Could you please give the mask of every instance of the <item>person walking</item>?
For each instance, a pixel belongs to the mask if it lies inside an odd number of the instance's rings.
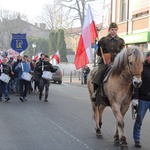
[[[20,89],[20,101],[22,102],[27,101],[27,94],[30,81],[30,79],[28,80],[24,79],[22,75],[23,75],[24,72],[28,73],[32,73],[32,72],[30,68],[30,63],[28,61],[28,56],[26,55],[24,55],[22,61],[18,63],[16,67],[15,68],[16,71],[18,71],[19,87]]]
[[[83,79],[84,82],[82,83],[87,84],[87,77],[90,71],[90,68],[86,65],[83,69],[83,77],[84,81]]]
[[[19,96],[20,87],[19,84],[18,71],[16,70],[15,69],[18,64],[22,61],[22,57],[19,55],[18,54],[17,59],[14,63],[12,67],[14,74],[15,88],[16,96]]]
[[[41,76],[37,70],[37,69],[39,66],[44,60],[45,55],[46,54],[42,53],[41,52],[40,57],[36,63],[34,68],[33,77],[35,81],[35,86],[38,87],[38,92],[39,90],[39,84],[40,78],[39,77]]]
[[[113,22],[109,25],[108,32],[109,32],[107,36],[106,37],[102,37],[98,42],[98,44],[97,55],[100,56],[99,62],[98,63],[98,67],[94,76],[93,77],[92,82],[94,85],[94,93],[92,97],[92,98],[94,102],[98,102],[99,99],[97,95],[100,95],[97,93],[101,93],[101,87],[104,73],[107,69],[109,64],[114,61],[114,59],[119,52],[125,47],[125,43],[124,40],[117,35],[118,27],[119,26],[115,23]],[[109,54],[107,55],[110,61],[111,62],[106,62],[106,60],[104,60],[104,54]]]
[[[14,93],[15,92],[14,89],[14,82],[15,84],[14,75],[13,68],[12,67],[14,63],[14,61],[13,57],[10,57],[7,64],[10,66],[11,70],[11,77],[10,75],[11,78],[8,84],[8,90],[10,93]]]
[[[0,77],[2,74],[3,73],[9,77],[11,76],[11,69],[9,65],[7,63],[8,59],[7,61],[7,57],[5,57],[2,59],[2,63],[0,65]],[[1,79],[0,80],[0,101],[2,101],[2,92],[4,92],[5,98],[5,102],[7,102],[11,99],[10,98],[8,95],[8,83],[4,81]]]
[[[141,148],[141,144],[140,141],[141,138],[141,134],[140,134],[143,121],[143,120],[148,109],[150,110],[150,51],[148,51],[146,55],[146,57],[145,61],[143,65],[142,80],[143,82],[141,86],[138,90],[138,101],[137,114],[133,128],[133,138],[135,143],[135,147]]]
[[[37,68],[36,68],[39,73],[39,79],[40,77],[39,86],[39,93],[40,91],[39,96],[39,100],[43,99],[42,98],[42,93],[44,89],[45,86],[45,96],[44,101],[47,102],[48,102],[48,95],[50,83],[50,80],[48,79],[43,78],[42,76],[44,72],[45,71],[56,72],[57,69],[54,68],[50,62],[49,64],[49,60],[50,60],[48,55],[45,55],[44,60],[45,61],[40,62]]]

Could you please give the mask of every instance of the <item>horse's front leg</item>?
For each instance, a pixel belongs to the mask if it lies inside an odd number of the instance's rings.
[[[116,136],[116,139],[119,134],[120,133],[120,141],[121,150],[128,150],[128,144],[126,140],[126,138],[124,132],[124,118],[121,113],[120,108],[121,107],[117,104],[113,104],[112,108],[114,115],[115,115],[118,127],[119,128],[116,130],[116,134],[117,133]],[[119,129],[119,131],[117,131],[118,129]],[[117,132],[119,132],[118,134]]]

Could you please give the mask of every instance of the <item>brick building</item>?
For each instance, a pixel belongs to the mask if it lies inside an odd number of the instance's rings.
[[[108,26],[110,23],[111,22],[115,22],[117,23],[119,28],[118,33],[118,35],[124,39],[126,44],[129,45],[136,45],[142,48],[144,52],[150,50],[150,0],[137,0],[139,1],[131,0],[104,0],[105,2],[104,7],[103,26],[102,30],[100,31],[99,35],[100,39],[101,37],[107,35],[108,31]]]

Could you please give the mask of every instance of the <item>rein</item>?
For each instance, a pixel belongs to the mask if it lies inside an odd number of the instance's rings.
[[[132,82],[132,80],[133,78],[130,79],[128,78],[122,73],[122,75],[128,82]]]

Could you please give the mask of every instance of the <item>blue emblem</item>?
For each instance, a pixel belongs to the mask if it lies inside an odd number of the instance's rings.
[[[20,53],[25,50],[28,46],[28,44],[26,38],[26,34],[22,34],[18,33],[20,34],[12,34],[11,48],[19,53]]]

